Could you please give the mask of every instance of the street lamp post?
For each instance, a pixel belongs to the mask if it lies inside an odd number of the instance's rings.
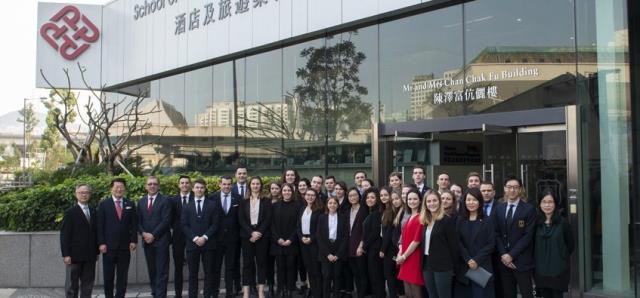
[[[47,97],[38,97],[36,98],[23,98],[23,148],[24,152],[23,161],[23,169],[26,169],[28,161],[27,157],[28,153],[27,151],[26,132],[26,113],[27,115],[26,108],[26,102],[29,100],[38,100],[42,101],[47,99]]]

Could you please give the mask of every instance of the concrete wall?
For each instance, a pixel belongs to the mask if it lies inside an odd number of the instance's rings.
[[[0,269],[0,288],[41,287],[64,287],[65,275],[65,270],[60,251],[59,232],[45,232],[23,233],[0,232]],[[148,277],[142,243],[138,243],[138,249],[132,255],[129,271],[129,284],[143,284],[148,283]],[[96,285],[102,285],[103,278],[102,273],[102,261],[100,256],[96,268]],[[173,260],[171,260],[170,273],[170,281],[173,281]],[[189,276],[185,265],[183,269],[185,278]]]

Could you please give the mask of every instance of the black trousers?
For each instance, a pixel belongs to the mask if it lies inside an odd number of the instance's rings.
[[[333,293],[333,297],[340,298],[340,291],[342,288],[341,284],[342,278],[342,266],[345,262],[338,260],[335,262],[330,262],[326,259],[320,262],[321,266],[323,288],[322,291],[322,297],[327,298]]]
[[[543,298],[563,298],[563,291],[554,289],[546,288],[537,288],[537,290]]]
[[[369,282],[371,289],[372,297],[377,298],[386,298],[385,283],[383,269],[383,258],[380,258],[379,254],[379,250],[374,250],[371,252],[366,254],[367,261],[367,265]]]
[[[354,281],[350,266],[349,265],[348,257],[339,262],[339,266],[341,266],[341,270],[340,270],[343,280],[340,286],[342,287],[340,289],[342,293],[343,292],[349,293],[354,291]]]
[[[242,284],[245,286],[252,286],[256,285],[256,271],[257,273],[257,284],[266,284],[267,264],[267,260],[269,244],[269,239],[261,238],[255,242],[251,242],[248,238],[242,238]]]
[[[168,275],[169,267],[169,247],[168,243],[164,245],[158,245],[156,246],[145,243],[143,245],[145,257],[147,263],[147,267],[150,280],[150,284],[152,296],[162,298],[167,296]]]
[[[178,238],[174,238],[172,245],[172,253],[174,264],[174,283],[175,297],[178,298],[182,297],[184,274],[183,275],[185,260],[185,244],[184,239]]]
[[[322,298],[322,276],[321,271],[320,264],[318,260],[318,247],[316,243],[306,244],[300,243],[301,258],[308,275],[310,289],[312,297],[318,298]]]
[[[293,255],[276,255],[277,273],[278,291],[286,290],[295,290],[295,286],[297,270],[297,256]]]
[[[268,252],[267,258],[266,283],[271,287],[276,284],[275,283],[275,256],[274,256],[269,253]]]
[[[121,250],[108,250],[103,256],[103,269],[104,291],[105,298],[113,298],[111,297],[123,298],[126,292],[129,266],[131,257],[129,249],[125,249]],[[114,279],[116,283],[115,286],[115,297],[114,294]]]
[[[234,267],[237,268],[234,272],[233,279],[233,285],[234,285],[237,292],[241,292],[242,289],[241,284],[241,272],[240,268],[242,268],[241,265],[241,259],[242,255],[241,248],[241,241],[239,238],[236,244],[235,260]],[[226,262],[225,265],[226,267]]]
[[[88,298],[92,296],[92,290],[94,285],[96,261],[86,261],[84,262],[72,263],[66,267],[65,294],[67,298],[76,298],[80,295],[83,298]]]
[[[384,275],[387,285],[389,298],[396,298],[400,295],[404,295],[404,286],[402,281],[397,278],[398,272],[396,263],[394,259],[395,255],[385,254],[383,261],[383,265]]]
[[[197,248],[196,249],[187,251],[187,259],[189,271],[188,290],[190,298],[194,298],[198,297],[198,276],[200,263],[202,262],[204,274],[204,281],[203,285],[204,289],[204,297],[209,298],[213,296],[213,289],[212,289],[214,282],[213,266],[214,258],[214,250],[208,250]]]
[[[222,265],[224,261],[224,269],[226,296],[230,296],[233,294],[234,278],[232,277],[236,276],[236,272],[239,271],[239,267],[236,267],[236,252],[239,250],[236,241],[228,241],[230,242],[219,241],[214,252],[213,285],[213,296],[216,297],[219,293]],[[230,277],[232,278],[225,278]]]
[[[518,292],[516,286],[520,291],[522,298],[533,298],[533,294],[532,277],[533,273],[532,270],[520,272],[509,268],[501,264],[498,267],[500,271],[499,276],[500,274],[503,290],[503,294],[505,298],[516,298]]]
[[[358,257],[349,257],[349,265],[353,278],[357,292],[357,298],[364,298],[369,287],[367,269],[367,263],[366,256],[365,255]]]

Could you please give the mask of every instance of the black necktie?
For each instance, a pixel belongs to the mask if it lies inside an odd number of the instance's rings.
[[[199,216],[201,213],[202,212],[201,207],[201,200],[197,200],[197,215]]]
[[[244,188],[244,184],[243,184],[241,185],[240,186],[240,195],[243,199],[244,197],[244,192],[245,194]]]
[[[509,204],[509,208],[507,213],[506,222],[507,226],[508,226],[512,223],[513,217],[513,210],[514,204]]]
[[[184,207],[187,203],[186,199],[187,201],[187,196],[183,196],[182,199],[182,204]]]

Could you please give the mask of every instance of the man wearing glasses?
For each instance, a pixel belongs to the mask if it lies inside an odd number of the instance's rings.
[[[522,186],[521,180],[515,177],[508,177],[504,185],[504,202],[494,208],[492,215],[495,219],[498,236],[496,249],[499,255],[501,263],[498,268],[502,284],[502,291],[505,298],[515,298],[517,294],[517,286],[523,298],[533,298],[532,290],[532,271],[534,267],[533,250],[533,240],[535,224],[535,208],[532,204],[528,204],[521,196]]]
[[[154,297],[166,297],[168,279],[169,259],[169,246],[171,238],[170,228],[172,207],[169,199],[159,193],[159,179],[153,176],[149,176],[146,181],[145,186],[147,193],[139,202],[138,207],[138,231],[142,237],[145,256],[149,276],[152,295]]]

